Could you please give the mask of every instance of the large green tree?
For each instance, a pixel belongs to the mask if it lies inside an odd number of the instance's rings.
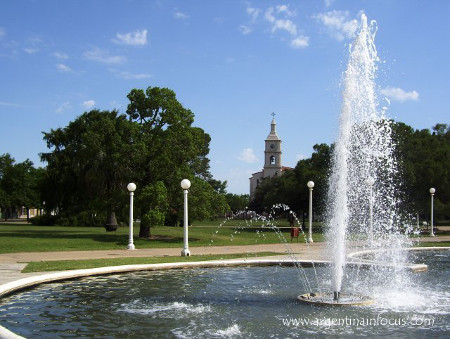
[[[397,145],[397,154],[399,159],[404,195],[405,208],[412,213],[419,213],[421,219],[429,219],[430,215],[430,197],[429,190],[432,186],[436,189],[435,202],[435,217],[438,219],[450,219],[450,126],[446,124],[437,124],[431,130],[427,129],[415,130],[411,127],[401,122],[393,123],[394,138]]]
[[[215,213],[222,214],[229,206],[221,200],[227,184],[213,179],[209,169],[209,150],[210,136],[200,128],[192,126],[194,119],[194,114],[177,100],[175,93],[167,88],[150,87],[145,90],[133,89],[128,95],[130,102],[125,116],[116,112],[94,110],[83,114],[63,128],[55,129],[43,135],[51,152],[41,154],[41,159],[47,163],[46,181],[52,188],[43,192],[47,203],[46,209],[59,212],[59,223],[76,224],[98,224],[99,216],[107,220],[107,229],[113,228],[116,211],[124,220],[126,200],[126,186],[129,181],[137,184],[136,196],[138,208],[136,216],[142,220],[141,237],[150,237],[150,226],[163,222],[174,225],[182,218],[182,191],[179,184],[184,177],[194,182],[192,198],[199,197],[199,204],[212,206],[208,213],[193,210],[193,214],[200,218],[209,217]]]
[[[130,102],[127,108],[127,113],[131,121],[138,123],[141,127],[142,140],[146,147],[146,151],[141,168],[143,169],[144,173],[140,180],[143,186],[159,181],[163,182],[167,190],[167,199],[171,207],[166,216],[166,223],[173,225],[177,224],[182,218],[182,192],[179,184],[184,177],[193,181],[191,198],[195,200],[198,196],[198,205],[192,203],[192,218],[211,218],[214,213],[221,214],[228,208],[227,203],[223,204],[220,196],[224,194],[226,184],[212,178],[210,171],[208,155],[209,151],[210,136],[200,128],[192,126],[194,119],[194,115],[192,111],[186,108],[177,100],[175,92],[167,88],[149,87],[145,90],[141,89],[134,89],[127,95]],[[207,205],[211,207],[206,214],[205,210]],[[211,201],[217,201],[221,202],[217,204],[211,204]]]
[[[59,211],[60,215],[67,217],[68,223],[76,223],[77,219],[71,220],[81,213],[86,216],[85,220],[95,221],[98,216],[108,217],[106,225],[108,230],[114,230],[117,226],[114,220],[116,211],[122,200],[127,182],[138,175],[140,156],[145,152],[145,147],[140,143],[139,126],[129,121],[125,115],[121,115],[116,111],[104,111],[94,110],[83,114],[70,123],[67,127],[54,130],[44,134],[44,138],[51,152],[41,154],[41,160],[47,162],[47,180],[52,189],[46,192],[47,209]]]

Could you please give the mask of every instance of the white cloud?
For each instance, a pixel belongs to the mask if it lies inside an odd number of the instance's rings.
[[[290,19],[296,16],[297,14],[295,10],[291,10],[288,5],[278,5],[276,6],[271,6],[266,9],[262,18],[262,21],[268,23],[270,28],[269,30],[272,35],[280,31],[286,32],[291,35],[290,44],[291,47],[296,49],[309,47],[309,37],[298,34],[298,28],[295,22]],[[238,28],[244,36],[253,31],[262,10],[249,6],[247,2],[246,11],[251,20],[250,24],[242,25]]]
[[[246,11],[249,16],[250,16],[252,23],[256,22],[261,11],[260,9],[252,7],[247,7]]]
[[[57,113],[63,113],[68,110],[72,108],[72,107],[69,101],[67,101],[63,103],[55,110],[56,112]]]
[[[7,34],[6,33],[6,32],[4,28],[0,27],[0,39]]]
[[[284,30],[294,36],[297,35],[297,27],[295,23],[288,19],[284,20],[282,19],[278,19],[273,22],[272,29],[272,33],[273,33],[278,30]]]
[[[26,106],[19,104],[7,102],[4,102],[0,101],[0,106],[15,107],[26,107]]]
[[[23,51],[27,53],[28,54],[35,54],[42,50],[43,49],[47,48],[47,44],[43,39],[43,38],[37,35],[34,35],[26,39],[26,43],[27,47],[23,48]]]
[[[55,52],[50,55],[58,59],[63,60],[67,59],[69,58],[67,54],[60,52]]]
[[[125,57],[121,56],[114,56],[110,55],[107,51],[102,50],[96,47],[95,46],[92,50],[84,52],[84,57],[89,60],[94,61],[95,61],[107,64],[119,64],[125,62]]]
[[[240,25],[239,29],[243,35],[246,35],[252,32],[253,31],[253,27],[246,25]]]
[[[395,101],[403,102],[406,101],[417,101],[419,97],[419,93],[416,91],[407,92],[401,88],[388,86],[384,89],[380,90],[381,94],[385,95],[388,99]]]
[[[34,54],[40,51],[39,50],[38,48],[31,47],[27,47],[29,48],[25,48],[22,50],[28,54]]]
[[[147,44],[147,33],[148,31],[144,29],[145,30],[135,30],[137,31],[121,34],[123,33],[117,33],[116,36],[117,39],[113,39],[112,41],[119,44],[132,45],[134,46],[145,45]]]
[[[246,2],[246,12],[249,17],[250,17],[250,21],[246,24],[241,25],[240,24],[239,29],[243,35],[246,35],[254,31],[254,26],[257,22],[258,19],[261,12],[260,8],[251,7],[249,3],[250,2]]]
[[[301,36],[299,36],[292,40],[290,44],[292,48],[300,49],[301,48],[305,48],[309,46],[309,37],[300,35]]]
[[[274,9],[273,7],[269,7],[266,11],[264,16],[267,21],[271,23],[273,23],[276,19],[274,15]]]
[[[174,18],[180,20],[185,20],[189,18],[190,17],[186,14],[180,11],[176,10],[175,10],[174,14]]]
[[[73,71],[69,66],[62,64],[57,64],[56,67],[59,72],[73,72]]]
[[[349,19],[349,11],[344,11],[335,10],[324,13],[320,13],[314,17],[318,20],[330,30],[331,35],[335,37],[337,40],[342,41],[346,36],[350,37],[353,36],[357,29],[358,25],[358,21],[355,19]]]
[[[334,2],[334,0],[325,0],[325,5],[328,9],[329,6],[330,8],[331,6]]]
[[[90,108],[94,107],[95,103],[95,101],[91,99],[91,100],[84,101],[81,105],[86,109],[90,109]]]
[[[254,153],[254,150],[251,148],[244,148],[246,149],[242,150],[238,157],[238,159],[244,162],[249,163],[254,163],[258,162],[258,159]]]
[[[278,13],[284,13],[288,16],[291,17],[296,16],[296,12],[290,10],[288,5],[278,5],[276,8]]]
[[[132,73],[124,71],[122,72],[114,72],[117,76],[126,80],[140,79],[144,79],[151,78],[152,76],[151,74],[143,73]]]

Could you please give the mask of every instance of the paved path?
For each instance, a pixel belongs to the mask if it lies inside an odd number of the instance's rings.
[[[39,252],[33,253],[29,252],[0,254],[0,284],[2,284],[30,276],[43,274],[41,273],[21,273],[21,270],[26,266],[28,262],[43,261],[96,259],[126,257],[150,257],[179,256],[181,252],[181,247],[179,248],[157,248],[129,250],[74,251],[54,252]],[[250,257],[252,253],[263,252],[287,253],[287,249],[286,245],[280,243],[278,244],[269,244],[234,246],[218,246],[190,247],[191,256],[211,254],[225,254],[248,253]],[[327,260],[329,257],[325,247],[327,243],[321,242],[309,244],[300,242],[287,243],[298,260]],[[450,241],[450,235],[442,235],[444,236],[428,237],[419,240],[423,242],[435,242]]]

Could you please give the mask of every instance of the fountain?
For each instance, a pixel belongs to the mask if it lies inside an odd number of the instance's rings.
[[[350,57],[344,77],[340,131],[335,146],[332,174],[329,183],[327,234],[330,245],[331,270],[312,263],[307,268],[300,265],[290,250],[292,267],[284,267],[285,261],[273,261],[270,269],[250,260],[236,261],[235,265],[260,265],[256,267],[228,267],[231,262],[209,263],[142,265],[133,269],[124,266],[92,272],[88,270],[57,276],[60,280],[95,274],[118,274],[102,277],[93,277],[41,286],[33,290],[9,297],[5,305],[0,305],[0,318],[13,330],[25,336],[45,337],[72,334],[90,337],[168,336],[209,338],[230,337],[264,338],[272,334],[277,337],[296,337],[304,335],[345,336],[384,336],[388,334],[416,338],[445,336],[450,329],[448,283],[450,258],[448,253],[419,257],[432,266],[430,274],[413,279],[400,263],[406,263],[406,251],[401,250],[410,244],[400,222],[397,173],[389,122],[377,107],[375,80],[378,58],[374,43],[376,23],[368,23],[366,16],[362,14],[359,32],[350,49]],[[289,250],[289,244],[276,226],[271,213],[268,218],[254,214],[253,220],[261,221],[277,232]],[[354,244],[363,250],[351,255],[357,263],[347,263],[349,247]],[[273,208],[292,215],[301,224],[287,207],[280,204]],[[315,307],[320,306],[366,306],[362,307],[347,307],[344,312],[333,307]],[[298,295],[299,282],[308,293]],[[39,283],[51,281],[50,277],[42,277]],[[135,270],[152,272],[122,273]],[[311,285],[315,281],[317,289],[314,293]],[[189,273],[179,268],[191,267]],[[21,288],[31,286],[27,280]],[[171,269],[164,272],[153,272],[161,269]],[[307,246],[312,246],[303,234]]]
[[[349,61],[343,78],[343,92],[339,133],[335,146],[332,173],[329,180],[328,207],[328,238],[331,244],[333,263],[332,285],[333,293],[325,294],[318,293],[298,296],[301,301],[323,303],[331,305],[366,304],[372,301],[366,296],[341,294],[342,284],[346,262],[347,243],[353,236],[359,235],[359,244],[368,247],[386,247],[395,243],[399,248],[408,242],[406,237],[400,233],[398,207],[397,170],[391,133],[390,121],[384,116],[384,111],[378,109],[375,82],[378,58],[374,42],[376,31],[376,25],[373,21],[369,24],[366,16],[362,14],[358,33],[350,49]],[[394,258],[401,263],[403,258]],[[366,233],[366,238],[360,237]]]

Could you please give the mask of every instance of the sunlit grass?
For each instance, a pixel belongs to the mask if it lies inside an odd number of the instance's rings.
[[[106,232],[104,228],[98,227],[71,227],[49,226],[37,226],[17,223],[12,225],[0,225],[0,253],[31,252],[61,251],[104,250],[125,249],[128,243],[128,227],[120,227],[114,232]],[[202,246],[247,245],[277,243],[282,241],[277,233],[269,228],[263,228],[256,226],[246,227],[245,225],[228,227],[207,226],[189,226],[189,246],[194,247]],[[183,227],[175,227],[158,226],[151,229],[151,240],[137,238],[139,227],[135,226],[134,231],[134,241],[136,248],[142,249],[147,248],[158,248],[183,247]],[[281,235],[290,241],[290,229],[284,228]],[[323,241],[322,234],[313,234],[314,241]],[[304,237],[300,234],[299,242],[305,241]]]
[[[80,260],[43,261],[29,263],[21,273],[52,271],[58,271],[80,269],[85,269],[112,266],[148,264],[183,262],[190,262],[216,260],[221,260],[241,258],[252,258],[266,256],[282,255],[285,253],[265,252],[248,254],[244,253],[212,255],[198,255],[187,257],[176,256],[154,257],[121,258],[98,259]]]

